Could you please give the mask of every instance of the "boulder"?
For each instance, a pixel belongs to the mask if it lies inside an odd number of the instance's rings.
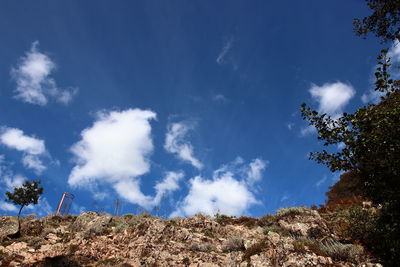
[[[112,217],[110,214],[101,214],[94,212],[85,212],[77,217],[77,218],[71,226],[72,231],[77,232],[82,232],[86,235],[89,234],[93,234],[95,235],[103,233],[105,229],[111,221]]]
[[[280,218],[278,224],[281,228],[296,236],[308,237],[317,239],[326,238],[335,238],[335,236],[328,226],[325,220],[321,217],[317,211],[309,209],[304,207],[298,208],[288,208],[287,211],[282,212],[279,216]]]
[[[1,216],[0,219],[0,236],[6,236],[10,235],[15,234],[18,232],[18,217],[12,216]]]

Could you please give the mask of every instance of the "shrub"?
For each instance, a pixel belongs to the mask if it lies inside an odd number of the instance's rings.
[[[330,241],[332,242],[328,242],[321,244],[321,248],[324,254],[324,256],[328,256],[332,258],[333,259],[341,261],[349,261],[355,263],[359,263],[366,258],[363,247],[359,245],[348,244],[344,244],[334,241]]]
[[[242,257],[242,261],[247,261],[249,264],[251,256],[258,254],[260,254],[266,246],[266,240],[262,240],[252,245],[246,249]]]
[[[269,226],[276,223],[278,220],[277,216],[276,215],[269,214],[262,216],[258,221],[258,225],[262,227],[267,226]]]
[[[283,208],[278,210],[277,213],[279,217],[288,216],[293,217],[297,215],[301,215],[309,213],[309,211],[307,208],[303,207],[290,207],[288,208]]]
[[[293,241],[294,250],[301,253],[304,253],[308,251],[311,251],[318,255],[323,256],[330,257],[335,260],[351,262],[355,263],[359,263],[366,258],[363,247],[359,245],[347,244],[343,244],[337,241],[321,242],[317,240],[309,238],[300,238]]]
[[[264,234],[268,234],[268,232],[273,232],[280,233],[282,230],[282,228],[277,225],[269,225],[271,226],[267,226],[263,228],[263,232]]]
[[[241,251],[245,249],[243,239],[235,237],[234,237],[227,239],[222,245],[222,250],[225,252],[237,251]]]
[[[208,252],[213,251],[215,250],[215,246],[211,243],[207,242],[203,243],[193,243],[189,245],[189,250],[193,251]]]
[[[294,250],[297,252],[304,253],[308,251],[311,251],[318,255],[324,255],[324,253],[321,246],[321,243],[314,239],[306,238],[298,238],[293,242]]]
[[[222,225],[234,224],[233,223],[233,221],[235,217],[225,215],[218,213],[216,214],[215,215],[215,221]]]

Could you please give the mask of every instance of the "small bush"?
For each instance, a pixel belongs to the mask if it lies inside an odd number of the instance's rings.
[[[125,214],[125,215],[118,217],[113,217],[110,222],[109,226],[114,227],[114,232],[118,233],[122,232],[130,227],[137,225],[142,222],[147,218],[149,217],[147,214],[141,215]]]
[[[297,215],[301,215],[306,214],[310,211],[307,208],[303,207],[290,207],[288,208],[283,208],[278,210],[277,213],[279,217],[288,216],[293,217]]]
[[[266,240],[261,240],[261,241],[254,244],[246,249],[242,257],[242,261],[247,261],[249,264],[251,256],[258,254],[260,254],[266,246]]]
[[[325,242],[320,242],[314,239],[308,238],[300,238],[293,241],[294,250],[297,252],[304,253],[308,251],[311,251],[318,255],[323,256],[330,257],[335,260],[341,261],[345,261],[349,262],[358,263],[366,259],[363,247],[359,245],[347,244],[343,244],[339,242],[335,241]]]
[[[225,215],[218,213],[216,214],[215,215],[215,221],[222,225],[234,224],[233,223],[235,217]]]
[[[189,250],[193,251],[208,252],[213,251],[215,250],[215,246],[211,243],[207,242],[203,243],[194,243],[189,245]]]
[[[30,237],[27,241],[27,245],[30,247],[34,248],[35,250],[40,249],[41,246],[47,242],[42,238],[40,237]]]
[[[333,242],[328,242],[321,245],[322,251],[324,252],[325,256],[329,256],[333,259],[341,261],[349,261],[355,263],[359,263],[365,259],[366,257],[363,247],[359,245],[348,244],[344,244],[337,242],[331,241]]]
[[[278,220],[278,219],[276,215],[268,214],[263,216],[258,220],[258,225],[262,227],[269,226],[275,224]]]
[[[324,233],[320,228],[316,227],[312,227],[307,230],[307,235],[311,238],[315,239],[319,239],[324,237]]]
[[[296,239],[293,243],[294,249],[296,252],[304,253],[308,251],[311,251],[318,255],[319,255],[323,256],[324,254],[321,244],[321,243],[314,239],[306,238],[298,238],[300,239]]]
[[[223,243],[222,248],[223,252],[239,251],[245,250],[244,243],[243,239],[235,237],[231,238],[230,238]]]
[[[165,220],[165,221],[167,224],[176,225],[174,226],[178,225],[178,224],[181,220],[183,218],[178,217],[172,218]]]
[[[263,232],[264,234],[268,234],[268,232],[274,232],[278,233],[282,231],[282,228],[277,225],[269,225],[271,226],[267,226],[263,228]]]

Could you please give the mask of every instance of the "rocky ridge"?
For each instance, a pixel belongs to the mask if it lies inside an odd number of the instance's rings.
[[[209,267],[216,266],[355,266],[377,267],[382,265],[372,262],[364,248],[358,245],[340,243],[336,235],[327,223],[316,211],[302,207],[283,209],[276,215],[267,215],[259,219],[247,217],[234,218],[217,214],[215,218],[200,214],[187,218],[162,219],[145,214],[141,215],[127,214],[119,217],[91,212],[87,212],[77,216],[52,216],[41,218],[24,218],[21,227],[21,238],[10,240],[7,235],[14,233],[18,227],[16,218],[9,216],[0,217],[0,266],[193,266]]]

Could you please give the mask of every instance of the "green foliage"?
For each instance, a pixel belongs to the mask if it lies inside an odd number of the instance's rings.
[[[382,38],[382,42],[387,42],[385,41],[400,39],[400,1],[396,0],[367,0],[369,8],[374,12],[371,15],[362,19],[355,19],[353,25],[354,23],[354,29],[357,35],[364,36],[370,32],[375,33],[376,37]]]
[[[383,49],[378,58],[379,63],[375,75],[376,79],[375,90],[384,94],[379,104],[372,104],[360,108],[353,114],[344,113],[342,117],[335,119],[326,114],[320,114],[303,104],[301,110],[303,118],[316,128],[319,140],[323,141],[323,145],[327,147],[333,145],[344,144],[344,148],[339,151],[329,152],[325,149],[320,152],[314,152],[310,154],[310,158],[328,166],[331,171],[352,171],[352,177],[356,177],[354,183],[362,197],[370,200],[376,205],[383,206],[379,213],[379,218],[375,220],[374,231],[370,238],[373,251],[389,266],[394,265],[400,256],[400,232],[399,228],[400,190],[400,82],[391,79],[389,74],[390,60],[386,55],[387,51]],[[356,227],[353,234],[358,231]]]
[[[343,244],[337,241],[321,242],[315,239],[309,238],[298,238],[293,242],[294,250],[300,253],[305,253],[309,251],[321,256],[330,257],[335,260],[340,261],[352,262],[357,264],[361,262],[366,259],[366,256],[363,247],[359,245],[347,244]]]
[[[15,188],[14,187],[14,191],[12,193],[7,191],[6,193],[7,197],[6,201],[20,206],[20,208],[18,216],[19,217],[23,207],[27,206],[30,204],[37,204],[40,196],[43,192],[43,187],[39,187],[40,181],[33,181],[32,183],[28,181],[25,181],[22,186],[23,187]]]
[[[359,245],[347,244],[343,244],[335,241],[331,241],[331,242],[322,243],[320,248],[324,256],[327,256],[332,258],[333,259],[341,261],[349,261],[355,263],[359,263],[365,260],[366,256],[363,247]]]
[[[359,241],[364,244],[369,245],[373,242],[373,236],[376,230],[378,215],[373,213],[370,211],[363,208],[359,206],[354,206],[349,209],[349,211],[347,219],[349,226],[344,233],[350,240],[354,242]]]

